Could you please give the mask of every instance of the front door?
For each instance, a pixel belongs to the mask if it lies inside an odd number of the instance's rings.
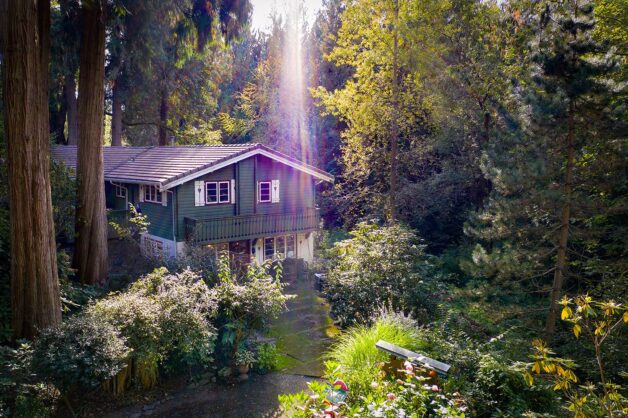
[[[243,270],[247,268],[251,261],[251,253],[250,240],[242,240],[240,241],[235,241],[229,242],[229,252],[233,269],[238,271]]]

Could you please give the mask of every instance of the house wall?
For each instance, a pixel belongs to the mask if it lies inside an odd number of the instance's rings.
[[[265,157],[258,155],[198,178],[176,187],[177,199],[177,241],[185,240],[185,229],[184,218],[217,218],[242,215],[282,213],[290,213],[302,208],[314,207],[315,197],[314,179],[305,173]],[[236,179],[236,204],[217,204],[201,206],[195,206],[194,181],[228,181]],[[276,203],[257,203],[257,181],[280,180],[280,201]]]

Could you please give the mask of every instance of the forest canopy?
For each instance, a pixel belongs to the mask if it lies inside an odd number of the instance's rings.
[[[112,227],[135,248],[150,219],[132,206],[128,231],[116,224],[105,206],[104,147],[210,145],[260,143],[333,174],[335,183],[316,185],[316,204],[322,218],[315,261],[307,267],[327,277],[322,289],[334,321],[345,332],[328,356],[348,381],[355,381],[362,397],[387,398],[373,364],[355,364],[338,347],[357,352],[354,345],[382,333],[452,362],[458,374],[444,385],[446,391],[462,394],[437,399],[455,416],[468,408],[474,416],[491,416],[491,406],[515,415],[531,411],[540,398],[548,408],[532,412],[581,416],[619,416],[626,411],[625,390],[615,383],[625,378],[628,226],[627,114],[628,0],[423,0],[325,0],[313,14],[305,1],[292,1],[287,11],[274,11],[264,31],[251,26],[256,0],[42,0],[35,2],[0,0],[0,341],[11,353],[10,365],[28,358],[34,374],[10,389],[49,405],[34,388],[40,383],[63,397],[75,390],[60,364],[73,368],[85,358],[69,351],[89,352],[94,371],[75,375],[95,388],[104,382],[112,393],[135,379],[145,389],[184,364],[189,370],[251,365],[252,337],[285,309],[287,300],[277,264],[242,273],[214,264],[192,249],[183,260],[152,260],[146,271],[125,271],[126,285],[115,288],[117,259],[107,235]],[[52,146],[78,146],[75,174],[49,158]],[[403,389],[398,399],[421,400],[421,409],[437,394]],[[503,383],[497,395],[484,388],[494,377]],[[46,363],[47,346],[58,347],[59,359]],[[285,404],[298,409],[300,398],[284,398]],[[158,312],[170,309],[175,316],[171,323]],[[374,375],[373,393],[364,383]],[[132,327],[123,318],[138,315]],[[0,396],[0,416],[7,401]],[[531,388],[540,379],[547,386]]]

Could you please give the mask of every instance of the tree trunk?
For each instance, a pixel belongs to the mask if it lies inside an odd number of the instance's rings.
[[[557,315],[559,308],[558,301],[562,292],[563,282],[567,272],[567,248],[569,236],[569,223],[570,217],[574,162],[575,155],[574,144],[574,117],[575,107],[573,101],[569,104],[568,127],[566,150],[567,154],[566,159],[566,166],[564,186],[564,201],[561,213],[561,223],[559,235],[559,242],[550,301],[550,307],[546,321],[545,332],[545,338],[548,342],[554,334]]]
[[[67,144],[70,145],[78,145],[78,110],[76,94],[76,80],[74,74],[70,74],[65,77],[64,88],[64,94],[66,103],[68,131]]]
[[[6,8],[8,19],[4,27],[6,31],[3,37],[5,44],[5,69],[4,74],[5,88],[6,118],[10,213],[11,263],[11,297],[13,338],[33,338],[40,329],[59,324],[61,320],[61,311],[49,171],[49,152],[48,69],[49,48],[50,0],[33,1],[9,1]]]
[[[51,127],[50,125],[51,131],[54,135],[55,143],[60,144],[65,144],[66,140],[64,131],[67,111],[66,101],[64,96],[63,91],[59,94],[56,92],[58,96],[55,100],[59,103],[58,107],[51,114],[50,121]]]
[[[167,137],[167,121],[169,109],[167,89],[163,88],[161,93],[160,108],[159,114],[160,114],[159,136],[158,139],[159,141],[158,146],[164,146],[169,145]]]
[[[393,113],[390,137],[390,171],[389,210],[389,222],[392,223],[396,222],[397,214],[396,195],[397,191],[398,173],[397,162],[398,164],[398,124],[396,119],[399,115],[398,90],[398,19],[399,9],[398,0],[395,0],[394,6],[394,10],[393,57],[392,86]]]
[[[120,95],[120,80],[115,80],[113,88],[112,107],[112,111],[111,134],[112,139],[111,146],[122,146],[122,101]]]
[[[101,0],[82,3],[82,33],[80,55],[80,69],[78,111],[79,140],[77,162],[77,173],[78,187],[76,225],[77,236],[75,245],[74,264],[80,279],[83,283],[104,285],[107,275],[107,224],[105,204],[103,150],[105,50],[105,6]]]

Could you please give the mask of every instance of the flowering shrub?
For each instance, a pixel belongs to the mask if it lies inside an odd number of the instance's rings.
[[[378,309],[388,305],[397,311],[411,312],[417,317],[426,316],[435,306],[435,295],[439,291],[423,270],[428,263],[418,239],[410,230],[399,225],[380,227],[374,224],[361,223],[350,233],[353,238],[336,243],[329,253],[331,257],[331,266],[324,292],[331,305],[332,314],[345,326],[358,322],[363,323],[370,323]]]
[[[189,366],[196,364],[205,365],[210,362],[213,351],[216,332],[211,322],[216,310],[216,303],[204,282],[194,273],[187,271],[177,274],[169,274],[165,268],[161,268],[137,281],[125,292],[112,295],[87,308],[86,314],[112,325],[127,339],[127,344],[134,350],[130,353],[132,376],[144,387],[150,387],[156,383],[159,364],[164,364],[166,360],[179,359]],[[125,383],[121,381],[113,391],[118,392]],[[121,380],[126,381],[129,376],[124,376]]]
[[[430,382],[430,378],[421,376],[427,371],[414,366],[409,362],[405,362],[403,369],[397,371],[399,378],[384,371],[384,363],[377,364],[376,371],[372,376],[367,393],[360,396],[352,395],[352,387],[348,386],[349,396],[346,402],[330,402],[332,390],[338,390],[333,383],[327,385],[316,382],[309,383],[310,395],[303,392],[292,395],[280,395],[279,399],[285,413],[292,417],[301,418],[324,417],[360,417],[387,418],[430,416],[435,417],[464,417],[466,408],[462,399],[456,393],[452,396],[446,395],[438,385]]]

